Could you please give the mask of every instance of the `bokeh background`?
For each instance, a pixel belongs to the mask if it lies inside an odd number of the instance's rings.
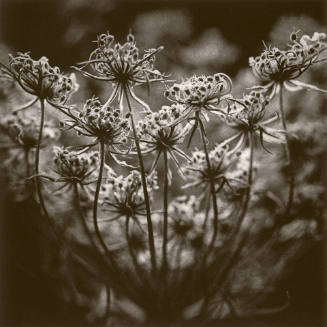
[[[309,0],[305,1],[289,0],[272,1],[210,0],[191,1],[167,0],[158,1],[92,0],[1,0],[0,5],[0,61],[6,63],[8,53],[30,51],[33,58],[48,56],[51,64],[56,65],[67,71],[71,70],[72,65],[87,58],[93,47],[92,41],[96,39],[96,35],[108,30],[118,38],[124,38],[131,28],[139,46],[144,49],[164,45],[165,49],[158,57],[158,67],[161,71],[169,73],[172,79],[177,79],[197,73],[204,74],[223,72],[230,75],[234,81],[234,95],[241,95],[243,88],[254,84],[254,79],[248,67],[248,57],[258,55],[263,47],[263,42],[277,45],[287,43],[290,32],[300,30],[309,34],[315,31],[326,32],[327,4],[324,0]],[[17,229],[17,223],[1,221],[1,239],[4,240],[1,255],[0,324],[6,326],[80,325],[84,322],[80,309],[64,302],[52,292],[48,286],[51,280],[41,280],[31,277],[14,264],[17,248],[24,248],[25,255],[31,265],[37,266],[43,264],[40,259],[39,246],[31,234],[25,233],[24,222]],[[323,326],[325,298],[324,276],[326,271],[324,264],[324,247],[321,242],[310,249],[310,254],[295,263],[294,271],[287,280],[287,286],[293,294],[294,301],[288,310],[267,320],[263,318],[248,322],[249,326]],[[81,102],[94,94],[103,96],[107,90],[100,84],[90,80],[79,78],[81,90],[74,98],[74,102]],[[307,110],[304,104],[310,104],[310,108],[319,107],[326,115],[326,100],[311,100],[312,95],[307,94],[302,97],[303,102],[302,109]],[[158,108],[167,101],[162,97],[162,87],[154,86],[152,91],[156,94],[150,100],[151,107]],[[319,86],[327,86],[326,67],[313,77]],[[17,212],[18,216],[28,216],[28,212]],[[20,211],[19,206],[9,209]],[[0,191],[1,198],[5,199],[5,194]],[[145,94],[147,90],[139,90]],[[290,104],[295,106],[291,99]]]

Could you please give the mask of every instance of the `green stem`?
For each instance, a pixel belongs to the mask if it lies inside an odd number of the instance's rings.
[[[148,237],[150,254],[153,273],[156,274],[157,269],[156,258],[153,229],[151,216],[150,201],[147,188],[146,182],[146,178],[144,166],[143,159],[141,152],[139,141],[137,136],[133,112],[131,106],[130,100],[128,94],[128,88],[126,85],[123,90],[128,106],[133,133],[139,162],[141,176],[144,196],[146,209],[146,213],[148,232]]]
[[[167,254],[168,232],[168,164],[167,151],[163,151],[164,157],[164,180],[163,209],[164,207],[163,214],[163,245],[162,250],[163,256],[162,273],[164,277],[164,280],[166,280],[166,275],[168,266],[167,263]]]
[[[289,143],[289,138],[287,132],[287,128],[286,119],[283,107],[283,86],[284,85],[280,84],[279,108],[280,113],[283,127],[283,128],[286,132],[285,136],[286,140],[285,144],[284,145],[284,149],[286,157],[288,170],[288,176],[289,190],[287,203],[285,207],[284,217],[287,217],[291,208],[293,202],[294,190],[294,175],[292,165],[293,167],[292,162]]]

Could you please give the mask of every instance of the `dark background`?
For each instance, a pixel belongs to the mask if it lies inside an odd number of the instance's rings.
[[[243,49],[238,64],[228,68],[232,73],[247,64],[248,57],[262,46],[261,40],[266,40],[272,25],[282,16],[304,14],[313,18],[321,24],[326,23],[327,11],[326,2],[317,0],[299,1],[274,1],[270,0],[258,1],[172,1],[108,1],[111,7],[109,11],[97,11],[93,5],[96,1],[81,1],[90,4],[71,11],[64,9],[64,1],[35,1],[1,0],[0,5],[1,18],[0,22],[1,42],[13,51],[32,51],[34,57],[47,56],[59,66],[65,69],[83,58],[81,54],[83,46],[93,40],[96,35],[108,29],[117,36],[124,36],[138,14],[164,8],[176,8],[186,10],[192,19],[195,36],[208,27],[218,27],[227,39]],[[82,321],[80,312],[64,303],[52,293],[47,285],[53,281],[49,279],[35,279],[14,264],[17,254],[25,258],[26,262],[35,267],[42,265],[38,246],[39,238],[37,232],[23,222],[15,222],[1,219],[1,278],[0,301],[1,307],[0,326],[13,326],[80,325]],[[324,306],[324,250],[322,244],[317,244],[310,254],[298,262],[294,270],[296,271],[288,280],[287,287],[293,295],[290,308],[277,316],[251,320],[241,325],[256,326],[323,326]],[[76,17],[88,27],[80,42],[70,44],[63,39],[68,27]],[[6,195],[0,192],[2,201],[1,213],[15,210],[18,216],[28,218],[29,213],[18,206],[8,203]]]

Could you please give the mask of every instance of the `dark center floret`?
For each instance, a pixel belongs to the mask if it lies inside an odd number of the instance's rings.
[[[192,220],[179,219],[175,220],[171,227],[176,235],[184,237],[193,227],[194,224]]]
[[[130,201],[122,203],[119,203],[119,212],[122,216],[131,217],[135,217],[137,213],[136,212],[136,207],[134,203],[130,203]]]
[[[156,147],[157,145],[157,150],[166,151],[166,150],[171,148],[176,145],[177,145],[178,141],[173,138],[173,131],[171,127],[170,131],[167,131],[163,129],[159,130],[158,133]]]

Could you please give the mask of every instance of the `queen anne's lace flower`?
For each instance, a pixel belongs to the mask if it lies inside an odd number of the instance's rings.
[[[23,117],[15,115],[9,115],[0,119],[0,131],[5,134],[17,145],[26,148],[24,149],[36,148],[38,141],[38,134],[39,122],[36,117]],[[47,122],[44,126],[43,133],[43,142],[40,146],[45,146],[51,141],[57,140],[60,135],[59,129],[54,126],[51,122]]]
[[[129,123],[127,118],[122,117],[120,110],[107,106],[102,105],[98,98],[93,97],[93,98],[87,100],[83,107],[82,111],[75,115],[70,115],[71,119],[67,120],[66,123],[69,127],[73,128],[80,134],[90,137],[94,137],[108,145],[114,146],[122,144],[126,144],[130,129]]]
[[[9,62],[9,68],[2,66],[2,73],[18,82],[19,84],[25,91],[42,99],[59,104],[65,103],[71,95],[74,92],[78,89],[78,85],[76,82],[74,73],[69,76],[61,73],[59,67],[52,67],[49,65],[48,58],[42,57],[38,60],[33,60],[28,53],[19,53],[15,56],[10,55]]]
[[[137,98],[131,88],[135,85],[165,80],[165,76],[154,68],[155,54],[164,49],[162,47],[146,50],[143,56],[140,56],[140,52],[136,45],[134,35],[129,33],[127,37],[127,41],[123,44],[116,42],[114,36],[108,32],[99,36],[96,42],[97,47],[90,55],[89,60],[79,64],[81,68],[74,67],[85,76],[99,80],[112,82],[115,88],[115,90],[107,102],[108,104],[112,102],[124,87],[128,87],[133,98],[143,106],[144,104],[141,100]],[[87,72],[85,69],[89,65],[96,74]]]
[[[175,154],[177,154],[187,160],[189,159],[185,153],[177,147],[182,144],[191,127],[191,124],[180,123],[178,124],[172,124],[181,117],[184,107],[178,104],[174,104],[170,106],[163,106],[159,111],[148,115],[138,123],[137,130],[137,134],[143,154],[147,153],[156,152],[156,157],[152,169],[154,169],[162,153],[163,153],[165,150],[179,168],[180,166]]]
[[[99,158],[99,154],[96,152],[88,152],[80,153],[76,151],[70,151],[67,149],[59,147],[54,147],[54,156],[55,172],[61,177],[56,181],[60,182],[64,182],[69,184],[73,183],[77,183],[81,185],[86,185],[94,181],[98,164]]]
[[[141,176],[139,172],[134,170],[129,175],[125,176],[120,175],[118,176],[110,169],[105,183],[101,186],[102,204],[107,207],[109,211],[116,215],[112,218],[108,218],[108,222],[122,217],[128,217],[136,219],[137,215],[144,215],[145,209],[145,203],[144,192],[143,192]],[[148,194],[152,197],[153,193],[158,187],[156,171],[147,176],[147,183]]]
[[[304,88],[323,91],[315,86],[304,83],[295,79],[303,73],[312,65],[320,61],[320,54],[326,50],[325,33],[319,33],[315,32],[312,37],[304,35],[298,40],[296,33],[292,33],[290,38],[291,42],[284,51],[279,49],[280,48],[268,46],[259,57],[249,57],[249,63],[255,75],[265,84],[263,87],[267,91],[270,98],[279,92],[280,86],[283,85],[288,91],[296,91]]]
[[[261,144],[264,148],[264,141],[270,143],[285,143],[285,131],[268,127],[266,126],[279,119],[277,114],[270,118],[265,119],[266,107],[269,102],[268,98],[262,90],[259,91],[252,91],[239,100],[233,99],[228,111],[225,113],[219,113],[219,115],[225,123],[237,131],[237,133],[223,142],[228,143],[238,139],[238,141],[233,151],[237,151],[247,141],[249,132],[258,134]]]
[[[238,158],[240,153],[230,152],[227,144],[217,144],[213,150],[209,152],[209,158],[211,169],[208,168],[206,157],[204,151],[199,150],[193,151],[191,158],[191,162],[187,163],[182,169],[186,179],[189,183],[183,187],[200,186],[205,187],[209,185],[210,181],[214,181],[214,185],[218,187],[216,191],[217,193],[227,183],[229,183],[226,177],[226,173],[230,167]]]
[[[184,114],[183,116],[187,116],[194,111],[199,111],[203,114],[206,110],[213,113],[221,111],[215,107],[220,104],[223,99],[230,96],[232,85],[231,79],[226,75],[222,73],[217,73],[217,74],[206,76],[193,76],[178,84],[176,83],[170,87],[165,92],[165,96],[171,101],[185,105]]]

